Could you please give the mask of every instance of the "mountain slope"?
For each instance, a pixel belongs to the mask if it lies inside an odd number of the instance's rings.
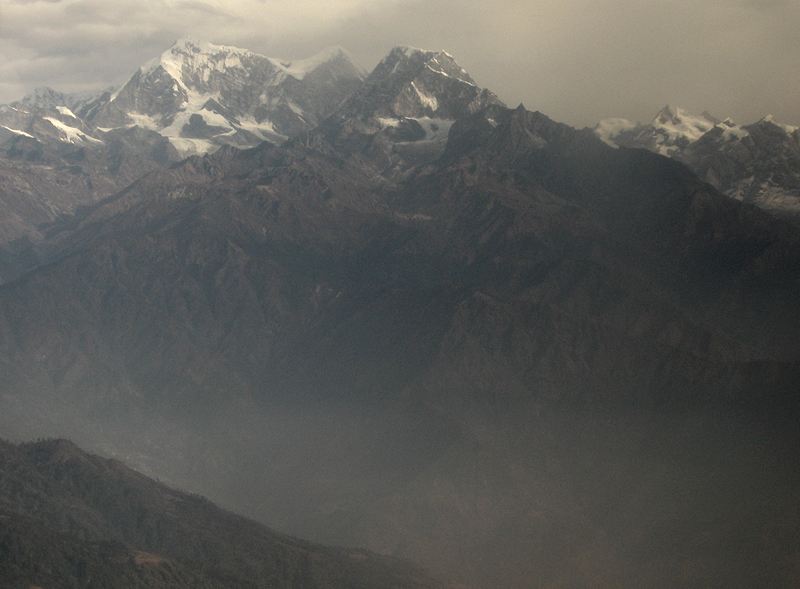
[[[445,54],[398,47],[318,127],[282,142],[240,151],[229,145],[150,173],[115,193],[44,226],[35,261],[10,251],[19,268],[0,288],[0,431],[17,438],[62,434],[298,535],[329,543],[357,545],[424,563],[472,587],[790,586],[797,583],[800,545],[796,419],[798,414],[800,237],[797,228],[719,193],[680,163],[640,149],[611,148],[588,130],[578,131],[523,108],[507,109]],[[209,64],[237,71],[246,54],[185,43],[141,72],[126,96],[144,117],[193,103],[225,119],[230,112],[191,96],[218,92],[233,110],[235,99]],[[663,139],[681,150],[701,143],[698,119],[671,110],[659,116]],[[303,66],[260,61],[280,102],[289,95],[286,84],[316,76],[326,55]],[[211,117],[193,125],[189,115],[179,140],[216,141]],[[255,92],[241,95],[243,113],[250,105]]]
[[[441,156],[420,165],[385,166],[365,140],[362,151],[341,151],[321,133],[241,152],[227,148],[150,175],[71,221],[52,228],[61,250],[51,263],[0,290],[4,430],[34,436],[46,426],[118,453],[142,467],[199,487],[283,528],[331,542],[348,542],[416,559],[474,586],[566,583],[626,587],[708,583],[706,574],[739,586],[782,583],[797,573],[791,566],[761,557],[758,538],[768,538],[788,554],[797,554],[798,527],[790,517],[783,536],[776,526],[791,510],[796,472],[783,424],[797,417],[800,238],[796,229],[716,192],[680,164],[642,150],[612,149],[593,136],[527,111],[494,105],[454,122]],[[732,528],[745,547],[733,562],[725,539]],[[659,549],[663,533],[693,551]],[[715,448],[697,472],[703,448]],[[695,521],[702,513],[715,514],[699,528]],[[714,485],[703,481],[702,472],[714,472]]]
[[[403,169],[408,165],[431,161],[442,154],[453,120],[494,104],[502,106],[502,102],[489,90],[479,87],[469,75],[449,54],[400,46],[392,49],[367,77],[361,87],[355,92],[315,131],[340,150],[360,152],[378,162],[381,167]]]
[[[28,109],[14,108],[13,113],[15,131],[9,131],[7,139],[0,142],[0,200],[4,214],[0,222],[0,282],[9,281],[40,261],[42,254],[38,249],[45,240],[46,227],[59,219],[72,215],[79,207],[89,205],[115,193],[150,171],[164,167],[178,160],[178,154],[167,139],[152,131],[136,128],[102,131],[82,120],[65,107],[61,106],[45,109],[34,105]]]
[[[411,565],[358,550],[329,549],[273,532],[265,527],[222,510],[201,497],[174,491],[115,462],[88,455],[67,441],[55,440],[15,446],[3,441],[0,446],[0,532],[5,549],[0,557],[4,587],[74,583],[87,586],[101,582],[103,586],[192,587],[449,587]]]

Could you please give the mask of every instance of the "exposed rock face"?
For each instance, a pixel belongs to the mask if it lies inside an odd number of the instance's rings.
[[[180,158],[168,140],[155,132],[136,127],[107,131],[101,131],[79,119],[64,107],[46,110],[34,105],[30,111],[17,111],[23,131],[11,133],[0,147],[0,201],[3,212],[0,222],[0,283],[7,282],[41,261],[47,227],[58,220],[71,215],[80,207],[90,205],[119,191],[146,173],[170,165]]]
[[[406,47],[395,47],[376,67],[361,87],[328,119],[314,133],[322,136],[341,151],[359,153],[369,157],[383,172],[404,170],[410,165],[433,161],[440,156],[444,149],[451,126],[456,119],[476,112],[490,105],[505,106],[493,93],[476,85],[467,72],[446,52],[435,52]]]
[[[751,125],[738,126],[731,122],[727,122],[717,127],[688,148],[684,160],[701,177],[725,193],[745,202],[751,203],[779,217],[797,222],[800,217],[800,133],[797,129],[776,124],[769,117]]]
[[[490,104],[500,103],[496,96],[487,90],[480,88],[463,68],[446,52],[435,52],[405,47],[396,47],[382,60],[365,80],[364,86],[340,111],[340,116],[351,117],[419,118],[424,117],[451,119],[473,113]]]

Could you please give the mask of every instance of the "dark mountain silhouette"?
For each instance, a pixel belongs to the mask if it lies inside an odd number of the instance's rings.
[[[0,441],[0,583],[4,587],[56,586],[63,587],[288,587],[451,587],[410,564],[359,550],[327,548],[274,532],[261,525],[218,508],[202,497],[170,489],[114,461],[89,455],[64,439],[17,445]]]

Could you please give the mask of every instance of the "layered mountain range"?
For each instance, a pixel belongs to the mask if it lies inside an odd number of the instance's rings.
[[[16,260],[22,251],[30,259],[38,256],[33,249],[43,241],[42,227],[76,210],[116,193],[147,172],[173,164],[188,155],[210,153],[224,145],[252,147],[266,141],[276,145],[310,130],[335,112],[341,122],[356,121],[370,134],[386,128],[386,134],[414,140],[413,153],[441,152],[451,123],[458,116],[499,101],[490,91],[478,88],[466,72],[447,53],[398,48],[389,54],[366,80],[364,71],[342,47],[331,47],[308,59],[292,61],[264,57],[245,50],[188,40],[179,41],[157,58],[141,67],[122,88],[97,95],[70,96],[42,87],[20,101],[0,107],[0,200],[6,215],[0,222],[0,281],[22,271]]]
[[[83,105],[11,105],[3,114],[31,121],[6,139],[4,202],[18,234],[4,244],[0,309],[0,432],[9,437],[63,436],[289,532],[317,541],[356,546],[415,560],[469,587],[783,587],[799,579],[800,535],[796,422],[800,376],[800,231],[793,224],[721,192],[683,164],[666,157],[710,141],[719,123],[664,117],[661,126],[685,126],[691,142],[664,133],[646,149],[625,147],[623,137],[645,141],[642,127],[606,124],[602,133],[571,128],[521,106],[510,110],[445,53],[395,47],[366,78],[337,50],[294,64],[194,42],[182,42],[139,71],[122,90]],[[338,90],[315,95],[315,72]],[[188,140],[207,154],[180,159]],[[253,137],[274,139],[241,150]],[[46,213],[60,193],[64,208]],[[741,140],[760,138],[754,126]]]
[[[644,148],[671,157],[686,164],[701,178],[732,198],[753,204],[779,217],[800,223],[800,132],[797,127],[778,123],[770,115],[751,125],[741,125],[729,119],[720,120],[705,112],[700,115],[693,115],[681,109],[667,106],[659,112],[650,124],[644,125],[621,119],[608,119],[600,122],[595,128],[595,133],[609,145]]]

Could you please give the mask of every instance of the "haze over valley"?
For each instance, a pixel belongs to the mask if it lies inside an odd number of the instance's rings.
[[[608,118],[580,130],[502,99],[445,52],[397,45],[367,72],[345,47],[334,46],[302,59],[287,60],[185,37],[128,73],[122,86],[76,96],[45,87],[0,108],[0,438],[0,534],[11,550],[0,561],[0,579],[14,587],[54,587],[59,575],[80,587],[105,577],[109,586],[308,587],[788,587],[800,583],[800,469],[796,430],[800,376],[800,131],[772,116],[740,123],[667,105],[647,124]]]

